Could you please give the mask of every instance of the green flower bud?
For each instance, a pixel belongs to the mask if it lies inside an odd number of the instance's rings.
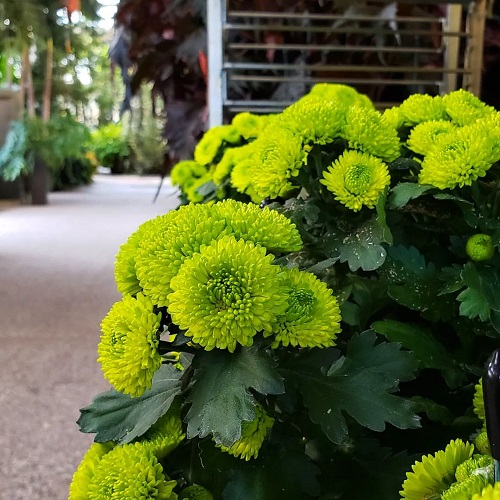
[[[179,500],[213,500],[213,497],[209,491],[203,487],[195,484],[186,488],[181,492],[179,496]]]
[[[485,234],[475,234],[469,238],[466,244],[466,253],[472,260],[477,261],[485,261],[489,260],[493,257],[494,253],[494,248],[491,237]]]

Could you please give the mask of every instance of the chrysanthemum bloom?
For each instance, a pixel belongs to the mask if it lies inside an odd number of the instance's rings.
[[[335,337],[341,330],[340,325],[341,317],[339,305],[331,290],[313,274],[293,268],[283,270],[286,275],[286,284],[289,289],[287,310],[284,315],[278,318],[278,322],[274,329],[274,337],[272,347],[276,348],[281,344],[285,346],[316,347],[329,347],[335,345]]]
[[[482,475],[472,475],[463,481],[454,483],[438,497],[442,500],[470,500],[473,495],[481,492],[486,485],[491,484],[486,477]]]
[[[144,293],[151,298],[154,304],[160,306],[168,305],[168,296],[172,290],[170,284],[184,260],[200,250],[201,245],[207,245],[227,234],[234,234],[238,238],[252,241],[274,252],[295,251],[302,246],[301,238],[295,226],[284,216],[268,209],[260,211],[259,206],[228,200],[213,205],[197,204],[186,205],[159,218],[153,230],[144,234],[135,258],[137,276]]]
[[[459,89],[446,95],[442,98],[446,111],[453,121],[460,126],[468,125],[473,123],[478,119],[486,116],[489,114],[495,113],[495,108],[488,106],[472,93],[463,89]]]
[[[151,387],[154,372],[160,367],[162,360],[158,350],[158,331],[160,324],[161,314],[153,313],[153,303],[140,292],[135,298],[131,296],[124,296],[120,302],[115,303],[101,323],[102,336],[98,347],[98,360],[101,364],[105,378],[118,390],[134,397],[139,396]]]
[[[230,447],[220,446],[221,450],[241,459],[249,460],[252,458],[257,458],[260,449],[269,431],[272,427],[274,423],[274,419],[265,412],[261,405],[255,406],[255,418],[250,422],[242,422],[241,431],[241,438]]]
[[[277,316],[283,313],[286,307],[286,292],[279,277],[280,267],[272,265],[273,255],[267,255],[264,248],[242,240],[237,240],[232,236],[226,236],[202,248],[182,265],[177,275],[172,279],[168,310],[173,320],[193,341],[208,350],[215,348],[226,348],[233,353],[238,343],[244,346],[251,346],[255,335],[259,332],[270,332]]]
[[[407,142],[407,147],[413,151],[420,154],[425,155],[435,147],[440,138],[442,139],[445,135],[456,130],[456,126],[451,121],[437,120],[422,122],[414,127],[410,133]]]
[[[397,131],[394,126],[387,122],[385,120],[380,112],[357,105],[349,107],[346,113],[346,124],[343,129],[342,133],[342,137],[348,141],[350,148],[359,150],[381,158],[386,161],[392,161],[399,157],[400,153],[400,143]]]
[[[495,163],[500,160],[500,112],[495,112],[493,113],[489,113],[484,117],[478,119],[471,125],[464,127],[466,133],[470,132],[472,135],[481,136],[487,136],[490,141],[491,162]]]
[[[101,460],[103,456],[107,454],[113,447],[113,443],[109,442],[110,443],[93,443],[85,454],[80,464],[74,474],[69,489],[69,500],[88,500],[88,491],[89,485],[94,475],[95,468]]]
[[[206,167],[192,160],[185,160],[177,163],[171,170],[170,175],[172,185],[181,187],[182,188],[187,184],[193,181],[193,179],[197,179],[206,175],[208,171]]]
[[[341,105],[347,107],[354,104],[358,104],[369,108],[374,109],[374,105],[370,99],[365,95],[360,93],[352,87],[344,84],[322,83],[318,83],[312,87],[308,95],[327,100],[337,101]]]
[[[393,106],[393,107],[385,109],[382,114],[383,119],[388,125],[396,130],[403,126],[404,122],[404,117],[400,111],[399,106]]]
[[[213,210],[226,221],[228,234],[234,235],[236,239],[244,239],[264,247],[272,253],[277,253],[299,251],[302,247],[302,239],[295,225],[284,215],[267,207],[261,209],[256,205],[243,203],[228,199],[213,205]]]
[[[254,148],[252,159],[253,165],[251,183],[256,192],[263,198],[269,197],[274,198],[285,196],[296,187],[293,181],[306,160],[309,149],[303,147],[301,137],[282,127],[274,126],[266,129],[265,133],[252,143]]]
[[[345,151],[323,174],[324,179],[319,180],[335,195],[335,199],[353,211],[359,211],[363,205],[369,208],[374,208],[379,196],[390,183],[390,178],[387,165],[380,159],[365,153],[354,151]]]
[[[489,485],[483,489],[481,493],[474,494],[471,500],[500,500],[500,482],[497,482],[493,485]]]
[[[439,498],[439,495],[448,488],[455,480],[455,472],[457,467],[472,456],[474,446],[469,443],[464,443],[462,440],[459,439],[449,442],[444,451],[440,450],[436,454],[432,455],[423,456],[421,461],[416,462],[412,467],[412,472],[406,473],[407,478],[402,485],[403,489],[400,494],[403,498],[411,500],[421,500],[425,498]]]
[[[231,123],[232,125],[244,139],[249,140],[258,137],[263,130],[267,125],[267,120],[265,116],[258,115],[247,112],[242,112],[235,115]]]
[[[491,141],[489,137],[473,134],[464,128],[459,128],[455,131],[448,133],[424,158],[419,176],[419,183],[431,185],[441,189],[451,189],[471,184],[480,177],[483,177],[492,165],[491,150]]]
[[[252,188],[253,173],[258,166],[252,159],[252,156],[241,157],[244,155],[235,155],[234,167],[231,171],[230,178],[231,185],[239,192],[248,194],[248,190]],[[253,143],[240,149],[253,147],[254,143]]]
[[[241,138],[236,128],[231,125],[220,125],[211,128],[206,132],[196,146],[194,152],[194,160],[201,165],[210,165],[217,157],[221,148],[227,143],[234,145],[238,144]]]
[[[458,466],[455,473],[456,481],[462,482],[472,475],[481,475],[487,478],[491,483],[494,479],[494,459],[488,455],[475,454],[475,455]]]
[[[489,440],[485,426],[475,438],[474,440],[474,444],[476,448],[479,452],[480,453],[484,455],[491,455],[491,449]]]
[[[191,204],[179,207],[178,209],[160,217],[162,224],[155,225],[155,230],[144,235],[136,255],[136,272],[144,293],[158,306],[166,306],[168,302],[168,295],[172,291],[170,285],[171,280],[177,273],[184,260],[197,252],[203,244],[207,244],[226,233],[226,222],[211,210],[211,206],[203,204]]]
[[[142,290],[137,275],[135,266],[137,253],[144,236],[156,232],[163,225],[163,215],[145,222],[134,232],[120,248],[115,261],[114,273],[118,291],[123,294],[134,295]]]
[[[217,185],[221,185],[224,180],[229,176],[235,164],[235,152],[240,148],[230,148],[225,151],[220,161],[216,166],[213,172],[212,178],[213,182]]]
[[[144,435],[139,438],[140,443],[149,450],[160,460],[166,456],[180,444],[185,438],[182,427],[182,422],[180,416],[180,411],[178,405],[173,405],[166,414],[161,417]]]
[[[404,124],[411,126],[424,122],[436,120],[446,120],[449,118],[446,112],[445,105],[442,98],[438,96],[433,97],[427,94],[413,94],[404,101],[399,107],[400,114],[402,115]]]
[[[207,489],[202,486],[194,484],[186,488],[180,492],[179,496],[179,500],[213,500],[213,496]]]
[[[332,142],[335,138],[339,137],[345,122],[345,106],[337,100],[331,100],[313,96],[309,94],[300,99],[283,111],[281,117],[280,123],[298,137],[301,137],[304,143],[310,143],[323,145]]]
[[[88,500],[130,499],[151,500],[176,500],[177,496],[172,490],[177,486],[176,481],[167,481],[161,465],[153,454],[145,447],[139,443],[135,443],[116,447],[101,459],[96,469],[88,490]]]

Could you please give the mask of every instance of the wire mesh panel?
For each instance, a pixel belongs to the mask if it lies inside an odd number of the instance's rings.
[[[294,2],[290,0],[267,2],[256,0],[208,0],[209,56],[209,100],[211,125],[221,123],[223,119],[243,110],[266,113],[279,111],[304,94],[317,82],[330,82],[348,84],[367,94],[381,108],[400,102],[411,93],[424,92],[434,95],[449,92],[461,86],[479,94],[486,1],[458,2],[438,6],[432,2],[392,3],[384,2],[310,1]]]

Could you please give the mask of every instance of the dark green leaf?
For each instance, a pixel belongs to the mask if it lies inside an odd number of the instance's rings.
[[[195,372],[194,381],[188,401],[192,403],[186,418],[188,424],[187,431],[188,439],[196,436],[203,437],[212,434],[217,443],[230,446],[241,437],[241,421],[251,421],[255,416],[255,401],[249,389],[251,388],[262,394],[280,394],[284,392],[284,388],[282,380],[275,370],[272,358],[264,352],[260,351],[255,348],[243,348],[235,353],[219,350],[207,352],[201,352],[195,356]]]
[[[329,439],[336,443],[344,442],[348,434],[348,428],[343,412],[347,413],[361,425],[375,431],[384,431],[387,422],[399,428],[414,428],[419,426],[419,419],[414,413],[410,402],[392,394],[397,388],[399,381],[412,379],[418,363],[410,352],[401,351],[399,344],[383,343],[375,345],[375,334],[372,330],[359,335],[354,335],[349,344],[346,356],[339,358],[330,366],[325,375],[324,364],[320,364],[308,353],[293,361],[293,366],[287,367],[284,371],[288,379],[293,381],[302,393],[304,403],[308,408],[311,419],[319,424]]]
[[[469,262],[464,267],[461,274],[462,280],[466,284],[467,288],[458,295],[457,300],[461,302],[459,310],[461,315],[471,318],[479,317],[482,321],[487,321],[490,316],[490,305],[483,289],[483,278],[478,271],[475,265]]]
[[[118,392],[113,389],[97,396],[90,405],[80,410],[81,414],[78,423],[82,432],[89,433],[96,433],[95,442],[102,442],[113,441],[121,443],[129,443],[146,432],[159,418],[167,412],[176,396],[180,393],[182,372],[170,365],[162,365],[154,375],[152,388],[144,393],[141,397],[133,398],[125,394]]]
[[[382,233],[382,240],[390,245],[394,244],[393,243],[393,237],[389,227],[388,228],[386,217],[386,208],[387,194],[387,190],[382,194],[380,195],[377,201],[376,208],[377,216],[376,221]]]
[[[439,193],[434,195],[434,198],[440,200],[446,200],[453,201],[462,211],[465,220],[470,227],[475,228],[477,227],[479,220],[477,213],[476,215],[474,204],[464,199],[457,196],[446,193]]]
[[[339,259],[339,257],[335,258],[331,258],[323,260],[312,266],[307,269],[308,272],[316,274],[320,273],[327,269],[328,269],[334,265]]]
[[[432,421],[442,423],[446,425],[450,424],[454,419],[454,414],[450,409],[445,406],[436,403],[430,399],[419,396],[415,396],[411,399],[414,404],[417,413],[426,413],[427,417]]]
[[[424,185],[417,184],[417,183],[404,182],[398,184],[391,190],[388,201],[388,207],[392,209],[400,208],[404,206],[412,199],[416,199],[423,194],[433,188],[432,186]]]
[[[420,368],[431,368],[443,370],[443,374],[447,382],[450,387],[455,387],[463,377],[463,373],[458,368],[452,356],[440,342],[434,338],[428,330],[409,323],[404,323],[392,320],[375,321],[371,326],[375,332],[383,335],[392,342],[399,342],[407,349],[411,350],[420,363]]]
[[[372,271],[378,268],[384,263],[386,256],[386,250],[381,244],[384,240],[384,232],[379,225],[376,219],[371,219],[346,236],[341,243],[339,249],[340,262],[347,262],[351,271],[356,271],[360,268],[365,271]]]
[[[389,170],[416,170],[420,169],[420,164],[415,159],[408,157],[401,156],[389,164]]]

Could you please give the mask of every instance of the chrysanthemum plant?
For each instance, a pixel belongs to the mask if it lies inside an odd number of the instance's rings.
[[[463,89],[442,97],[415,94],[397,107],[379,113],[367,97],[346,86],[322,84],[278,115],[259,116],[241,112],[230,124],[210,129],[197,146],[193,160],[179,163],[172,171],[172,181],[180,187],[183,207],[141,225],[118,252],[115,275],[122,298],[103,320],[98,360],[113,387],[81,411],[80,430],[95,433],[95,441],[72,480],[70,499],[140,498],[252,500],[317,499],[470,498],[486,487],[483,498],[495,498],[487,441],[480,417],[480,398],[473,396],[485,361],[500,337],[500,168],[500,114]]]

